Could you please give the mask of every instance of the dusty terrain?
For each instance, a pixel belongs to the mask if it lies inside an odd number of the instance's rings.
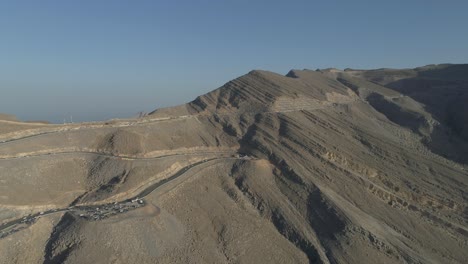
[[[185,105],[156,110],[144,118],[90,123],[55,125],[20,122],[10,116],[0,115],[0,263],[467,263],[468,252],[468,65],[431,65],[415,69],[341,70],[292,70],[286,76],[264,71],[252,71]]]

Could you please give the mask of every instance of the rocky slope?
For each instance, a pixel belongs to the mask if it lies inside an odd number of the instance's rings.
[[[103,123],[32,127],[2,132],[0,147],[0,216],[1,226],[0,250],[2,263],[322,263],[464,263],[468,257],[468,180],[465,96],[468,90],[466,65],[438,65],[406,70],[292,70],[286,76],[264,71],[252,71],[185,105],[157,110],[144,118]],[[128,199],[141,198],[142,206],[134,206]],[[26,215],[26,223],[15,222]]]

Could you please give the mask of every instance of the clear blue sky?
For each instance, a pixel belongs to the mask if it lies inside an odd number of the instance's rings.
[[[330,67],[347,68],[412,67],[435,63],[468,63],[468,1],[433,1],[429,0],[381,1],[257,1],[253,0],[213,1],[77,0],[38,1],[6,0],[0,3],[0,111],[14,114],[24,120],[39,119],[60,122],[71,113],[76,121],[101,120],[106,118],[131,116],[139,111],[148,111],[161,107],[183,103],[220,86],[224,83],[253,69],[263,69],[285,74],[290,68],[311,69]]]

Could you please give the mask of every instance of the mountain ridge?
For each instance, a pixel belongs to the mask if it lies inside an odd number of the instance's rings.
[[[413,69],[396,71],[383,69],[368,73],[333,69],[315,70],[291,70],[286,76],[266,71],[252,71],[186,104],[154,111],[145,117],[104,122],[26,127],[17,126],[12,130],[0,131],[0,182],[4,186],[0,198],[0,243],[1,263],[50,263],[55,260],[66,263],[97,263],[112,260],[118,263],[152,263],[157,262],[188,263],[463,263],[467,259],[468,229],[468,172],[464,126],[455,126],[465,117],[456,115],[451,119],[445,118],[464,108],[451,102],[464,97],[468,90],[466,83],[458,78],[466,66],[437,66],[433,76],[413,77]],[[436,100],[442,92],[448,93],[447,100]]]

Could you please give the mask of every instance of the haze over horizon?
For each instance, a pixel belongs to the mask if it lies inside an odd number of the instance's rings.
[[[0,4],[0,25],[2,40],[0,44],[0,82],[2,94],[0,98],[0,113],[15,114],[20,120],[46,120],[59,123],[72,115],[75,122],[134,116],[137,112],[184,103],[254,69],[262,69],[285,74],[291,69],[342,68],[409,68],[437,63],[467,63],[468,36],[464,34],[468,19],[465,13],[468,3],[463,1],[454,1],[449,4],[436,1],[393,1],[389,3],[376,3],[372,1],[312,3],[308,1],[280,2],[267,1],[224,3],[208,1],[191,2],[117,1],[79,1],[5,1]]]

